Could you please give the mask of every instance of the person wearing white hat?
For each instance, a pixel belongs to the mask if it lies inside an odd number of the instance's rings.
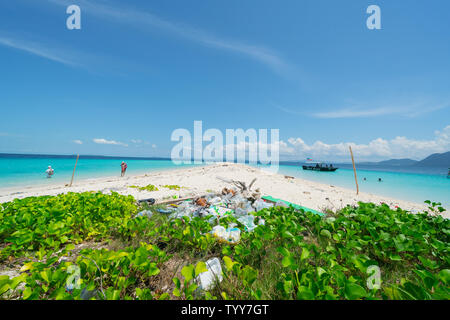
[[[54,173],[54,171],[51,166],[48,166],[48,169],[46,171],[47,174],[47,178],[51,178]]]

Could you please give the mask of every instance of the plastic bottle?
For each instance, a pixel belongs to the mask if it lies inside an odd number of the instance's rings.
[[[230,228],[228,229],[227,230],[228,242],[231,244],[235,244],[239,242],[240,240],[240,233],[241,233],[240,229],[236,228]]]
[[[218,225],[214,227],[213,228],[211,232],[215,237],[224,239],[225,237],[226,239],[226,231],[225,227]]]
[[[235,216],[238,217],[244,216],[247,215],[247,210],[243,209],[238,207],[239,208],[236,208],[235,212]]]
[[[212,205],[216,205],[221,203],[222,201],[223,200],[219,197],[215,197],[208,201],[210,202],[209,203]]]
[[[211,232],[214,236],[215,237],[219,239],[220,241],[229,243],[230,244],[235,244],[239,242],[240,240],[240,229],[236,228],[231,228],[225,229],[225,227],[218,225],[213,228]]]
[[[255,201],[255,203],[253,204],[257,212],[263,209],[273,207],[273,205],[272,203],[268,203],[264,201],[259,199],[260,200]]]
[[[214,285],[217,281],[221,282],[223,280],[221,264],[218,258],[214,258],[209,260],[205,263],[208,270],[199,274],[195,279],[199,286],[200,290],[208,290],[212,289]]]
[[[152,211],[148,210],[144,210],[140,212],[137,215],[137,217],[146,216],[149,218],[152,217],[153,214]]]

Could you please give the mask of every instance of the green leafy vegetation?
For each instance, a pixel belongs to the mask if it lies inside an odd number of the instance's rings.
[[[430,212],[412,214],[400,209],[392,210],[385,204],[359,203],[358,207],[348,207],[324,217],[292,208],[277,207],[263,210],[253,214],[266,221],[252,232],[244,232],[245,228],[232,215],[221,219],[220,224],[227,228],[233,223],[242,230],[240,242],[234,245],[219,242],[210,232],[217,220],[212,225],[207,221],[212,217],[171,219],[166,215],[157,213],[158,206],[144,207],[154,212],[151,217],[135,217],[139,209],[133,197],[116,194],[106,195],[99,193],[70,193],[53,197],[33,197],[2,204],[0,208],[0,270],[14,266],[20,271],[16,277],[0,276],[0,299],[259,299],[449,299],[450,263],[449,248],[450,222],[439,215],[439,203],[430,203]],[[223,281],[207,292],[200,291],[195,280],[198,275],[206,270],[205,261],[216,256],[221,262],[224,275]]]
[[[99,240],[120,234],[124,235],[131,218],[137,211],[134,198],[130,196],[126,197],[115,193],[109,195],[87,192],[85,193],[70,193],[58,196],[31,197],[1,204],[0,218],[2,222],[0,226],[0,240],[2,244],[0,254],[0,262],[9,257],[29,256],[30,253],[51,250],[56,251],[67,244],[93,240]]]
[[[165,185],[162,187],[167,188],[171,190],[176,190],[178,191],[182,189],[183,188],[185,188],[178,185]]]
[[[158,275],[160,271],[159,267],[167,258],[164,252],[154,246],[142,243],[138,248],[128,248],[124,250],[112,251],[104,249],[98,250],[81,250],[75,261],[65,261],[58,264],[59,255],[44,262],[29,262],[23,266],[21,276],[12,280],[5,280],[2,289],[15,289],[20,281],[25,281],[25,288],[22,293],[22,299],[55,299],[59,300],[80,299],[84,291],[95,293],[98,298],[112,300],[123,299],[127,300],[134,299],[149,299],[156,298],[147,287],[146,281],[151,277]],[[67,289],[67,283],[73,283],[72,291]],[[76,279],[77,272],[83,277]],[[0,277],[0,288],[2,283]]]
[[[432,216],[425,213],[414,215],[400,209],[392,210],[386,205],[377,206],[373,204],[360,203],[358,208],[346,207],[335,215],[323,218],[308,212],[300,215],[290,208],[276,208],[259,212],[266,221],[266,225],[258,227],[252,235],[244,233],[241,243],[233,247],[225,248],[224,253],[230,255],[239,263],[250,266],[260,273],[252,286],[238,285],[228,287],[227,296],[236,297],[236,288],[246,288],[240,292],[237,298],[279,299],[446,299],[450,297],[448,278],[449,266],[449,235],[450,221],[439,216]],[[371,276],[370,269],[380,269],[380,288],[369,289],[367,283]],[[230,283],[239,282],[231,276]]]
[[[134,185],[129,187],[131,188],[135,188],[141,191],[147,191],[151,192],[154,191],[159,191],[159,189],[155,186],[151,184],[148,185],[143,187],[136,186]]]

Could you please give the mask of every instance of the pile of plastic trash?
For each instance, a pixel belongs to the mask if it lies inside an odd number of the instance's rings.
[[[221,218],[232,216],[245,227],[242,231],[248,232],[252,232],[257,226],[266,223],[263,219],[258,218],[250,213],[257,212],[265,208],[273,207],[274,205],[263,200],[256,194],[252,195],[231,189],[224,188],[221,194],[216,193],[212,193],[174,204],[167,205],[164,209],[159,208],[156,211],[162,214],[166,214],[172,219],[177,219],[185,217],[193,218],[196,217],[210,217],[208,222],[214,226],[211,232],[219,241],[234,244],[238,243],[240,239],[241,231],[236,224],[230,224],[227,229],[219,224]],[[137,216],[146,216],[150,218],[153,213],[149,210],[145,210],[140,212]],[[255,225],[255,217],[258,221]]]
[[[193,218],[198,217],[209,217],[208,221],[213,227],[210,232],[218,241],[230,244],[237,244],[240,240],[241,236],[241,232],[251,232],[259,225],[265,225],[265,220],[252,214],[263,209],[273,207],[273,203],[262,200],[259,191],[253,193],[244,185],[244,190],[229,189],[224,188],[221,194],[213,193],[180,202],[176,204],[168,204],[164,209],[160,208],[156,209],[157,212],[168,215],[169,219],[179,219],[185,217]],[[195,280],[199,286],[199,290],[208,290],[212,288],[216,282],[221,282],[223,278],[220,261],[217,257],[206,261],[207,271],[200,274]],[[244,226],[242,230],[237,227],[238,223],[229,223],[227,228],[220,224],[220,219],[231,216],[235,217],[238,222]],[[153,213],[147,209],[138,214],[138,216],[146,216],[150,218]],[[275,204],[275,206],[286,206],[286,204],[280,202]]]
[[[224,195],[218,195],[215,193],[211,193],[203,197],[197,199],[181,202],[177,207],[172,209],[173,212],[170,214],[170,218],[181,218],[185,216],[191,217],[203,217],[212,215],[212,216],[220,218],[230,215],[234,216],[237,218],[246,216],[251,212],[257,212],[265,208],[273,207],[273,204],[264,201],[260,199],[249,199],[244,197],[239,193],[232,194],[231,192]]]
[[[240,240],[241,236],[241,232],[252,232],[259,225],[265,225],[264,219],[253,214],[267,208],[278,206],[287,207],[287,203],[278,200],[275,204],[272,202],[267,202],[262,199],[259,190],[251,191],[251,187],[256,179],[253,180],[248,187],[245,183],[237,181],[228,181],[221,179],[226,182],[235,184],[240,190],[223,188],[221,194],[215,193],[210,193],[206,195],[179,202],[176,204],[172,203],[167,205],[164,209],[160,207],[154,211],[167,215],[171,219],[180,219],[184,217],[194,218],[197,217],[203,218],[209,217],[208,222],[213,226],[210,232],[218,241],[230,244],[237,244]],[[195,279],[198,285],[198,291],[209,290],[214,286],[214,284],[223,280],[221,264],[219,258],[213,258],[205,262],[207,269],[208,270],[198,275]],[[235,217],[237,221],[245,227],[242,230],[237,227],[238,223],[229,223],[226,227],[220,224],[220,219],[225,218],[230,216]],[[146,216],[150,218],[153,213],[149,210],[145,210],[140,212],[137,216]],[[150,199],[154,201],[150,205],[155,203],[154,199]]]
[[[172,215],[173,218],[179,218],[187,215],[191,217],[213,215],[208,221],[212,224],[218,222],[222,218],[229,216],[235,217],[239,223],[243,225],[245,229],[242,231],[251,232],[258,226],[255,223],[255,216],[250,213],[257,212],[263,209],[272,207],[273,203],[268,203],[258,198],[246,198],[240,193],[233,190],[224,189],[221,196],[215,194],[211,194],[204,197],[209,205],[209,207],[199,207],[188,203],[184,203]],[[211,232],[219,241],[234,244],[239,243],[241,231],[235,224],[231,224],[226,228],[218,224],[213,228]],[[258,224],[264,224],[264,219],[259,219]]]

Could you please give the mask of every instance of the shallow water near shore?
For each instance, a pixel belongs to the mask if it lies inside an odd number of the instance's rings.
[[[407,172],[400,168],[366,168],[357,170],[357,175],[359,187],[359,191],[369,193],[420,203],[426,200],[430,200],[436,202],[441,202],[446,209],[450,211],[450,178],[447,178],[445,170],[439,169],[428,170],[419,168],[417,173]],[[326,184],[348,188],[356,191],[355,179],[353,169],[340,166],[338,170],[334,172],[320,172],[304,170],[301,167],[280,165],[279,173]],[[377,181],[379,177],[383,180],[381,182]]]
[[[413,168],[408,172],[401,168],[359,167],[357,171],[360,192],[372,193],[378,195],[420,203],[426,200],[441,202],[446,209],[450,211],[450,179],[446,177],[446,172],[442,169]],[[65,183],[70,183],[75,162],[75,158],[47,158],[43,157],[31,158],[10,157],[0,158],[0,188],[27,187]],[[302,170],[301,166],[280,165],[278,173],[330,185],[356,190],[353,171],[350,165],[338,165],[339,169],[335,172],[319,172]],[[81,158],[78,162],[74,182],[91,178],[120,177],[120,169],[121,159],[85,159]],[[164,170],[185,168],[199,166],[192,164],[175,165],[171,160],[125,160],[128,165],[127,176],[135,175]],[[47,180],[45,171],[50,164],[55,169],[55,176]],[[378,178],[382,178],[382,182],[378,182]],[[414,170],[418,172],[410,172]]]
[[[17,187],[25,187],[56,184],[57,183],[70,183],[76,159],[66,158],[0,158],[0,188]],[[120,177],[122,160],[114,159],[84,159],[80,158],[77,164],[74,182],[80,180],[111,177]],[[194,165],[175,165],[171,160],[124,160],[128,165],[126,176],[142,174],[150,172],[196,166]],[[55,173],[53,177],[48,180],[45,171],[49,165],[54,169]]]

